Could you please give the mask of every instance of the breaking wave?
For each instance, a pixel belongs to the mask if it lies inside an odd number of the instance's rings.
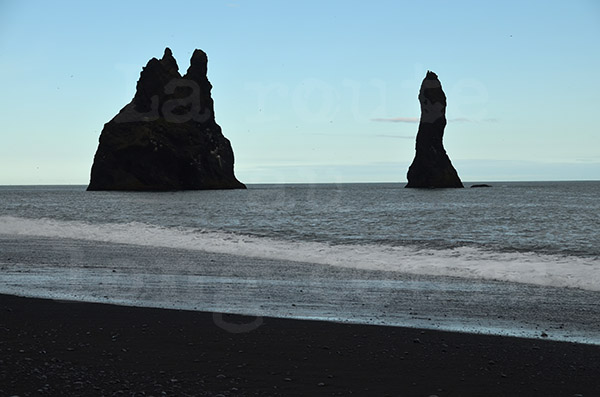
[[[273,260],[292,261],[350,268],[396,272],[412,274],[494,280],[558,287],[577,288],[600,292],[600,260],[595,258],[545,254],[530,252],[502,252],[480,248],[463,246],[445,249],[419,248],[412,246],[395,246],[380,244],[333,244],[321,242],[293,241],[225,232],[178,227],[165,227],[136,222],[92,224],[78,221],[65,221],[46,218],[33,219],[8,216],[0,216],[0,234],[25,237],[29,236],[70,239],[202,251]]]

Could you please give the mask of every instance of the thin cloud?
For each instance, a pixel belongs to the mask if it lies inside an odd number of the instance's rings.
[[[457,118],[449,119],[448,122],[463,122],[490,123],[494,123],[498,122],[498,119],[494,118],[474,119],[467,118],[463,117],[461,117]]]
[[[376,137],[381,138],[386,138],[403,139],[407,139],[414,140],[415,138],[415,136],[398,135],[386,134],[377,134]]]
[[[496,118],[473,119],[463,117],[459,117],[459,118],[450,119],[447,121],[452,122],[466,122],[485,123],[496,123],[500,121]]]
[[[419,123],[421,119],[414,117],[397,117],[393,118],[374,118],[370,121],[383,122],[406,123]],[[459,123],[482,122],[495,123],[499,120],[495,118],[487,118],[480,120],[476,120],[464,117],[457,117],[459,118],[448,119],[448,122],[455,123],[455,122]]]
[[[398,117],[394,118],[374,118],[370,120],[380,122],[409,123],[417,123],[419,122],[419,118],[411,117]]]

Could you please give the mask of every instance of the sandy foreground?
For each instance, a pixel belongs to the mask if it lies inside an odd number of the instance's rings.
[[[600,347],[595,345],[405,328],[299,320],[248,317],[191,311],[157,309],[37,299],[0,295],[0,395],[147,395],[277,395],[452,396],[600,396]]]

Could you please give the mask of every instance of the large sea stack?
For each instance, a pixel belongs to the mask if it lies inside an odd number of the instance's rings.
[[[446,124],[445,112],[446,108],[446,97],[436,74],[428,70],[420,89],[419,98],[421,109],[421,117],[416,140],[416,154],[407,174],[408,183],[406,188],[462,188],[463,185],[443,146],[443,135]]]
[[[142,70],[133,100],[105,125],[101,133],[91,172],[91,179],[87,190],[121,190],[144,191],[221,189],[246,188],[234,175],[234,156],[229,140],[223,136],[220,126],[215,121],[211,92],[212,86],[207,78],[207,55],[201,50],[194,50],[188,71],[182,78],[177,63],[170,49],[166,48],[162,59],[152,58]]]

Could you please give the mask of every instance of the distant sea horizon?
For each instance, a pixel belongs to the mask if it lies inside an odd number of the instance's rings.
[[[312,182],[308,181],[290,182],[273,181],[257,182],[243,182],[247,185],[321,185],[338,184],[406,184],[407,180],[401,181],[340,181],[320,181]],[[571,179],[518,179],[508,180],[500,179],[496,180],[492,179],[482,179],[462,180],[463,184],[468,187],[472,184],[489,183],[536,183],[559,182],[600,182],[600,177],[597,179],[579,179],[575,178]],[[37,186],[88,186],[89,182],[81,183],[10,183],[0,184],[0,187]]]

